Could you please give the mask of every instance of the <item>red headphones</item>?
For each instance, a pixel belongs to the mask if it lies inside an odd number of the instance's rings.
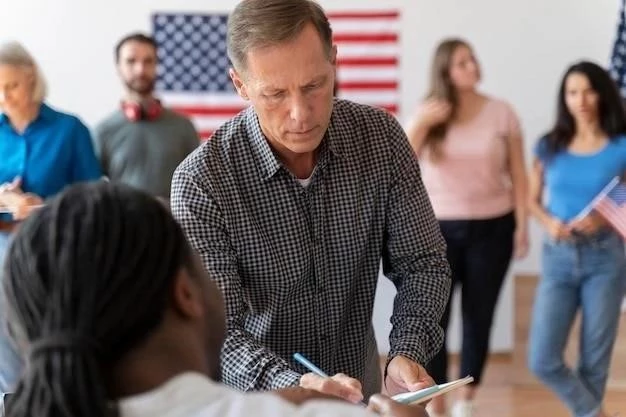
[[[121,104],[122,110],[127,119],[134,122],[144,120],[152,121],[158,118],[163,113],[163,107],[159,99],[153,99],[146,103],[128,102],[122,102]]]

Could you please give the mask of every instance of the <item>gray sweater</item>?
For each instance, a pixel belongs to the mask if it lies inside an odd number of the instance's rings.
[[[143,190],[153,195],[169,199],[172,175],[177,166],[199,145],[199,136],[190,120],[183,116],[165,108],[163,113],[157,120],[132,122],[127,119],[121,110],[116,111],[98,125],[94,131],[94,147],[102,166],[103,173],[113,182],[121,182]]]

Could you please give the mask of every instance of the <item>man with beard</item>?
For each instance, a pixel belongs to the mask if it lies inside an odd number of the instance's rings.
[[[95,149],[101,162],[103,172],[111,181],[125,183],[145,191],[155,196],[169,200],[171,179],[175,168],[199,145],[199,136],[189,119],[163,106],[154,95],[154,89],[157,73],[157,46],[155,40],[141,33],[133,33],[122,38],[115,47],[115,58],[118,72],[126,91],[119,107],[96,127],[94,134]]]

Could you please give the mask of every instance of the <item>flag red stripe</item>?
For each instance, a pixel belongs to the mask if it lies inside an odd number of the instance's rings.
[[[365,81],[361,82],[351,81],[347,81],[343,82],[339,79],[339,89],[342,90],[358,89],[361,90],[385,90],[387,89],[396,90],[398,86],[398,81]]]
[[[399,18],[399,11],[360,11],[358,12],[339,12],[327,13],[327,17],[332,20],[335,19],[368,19],[391,18]]]
[[[379,33],[377,34],[337,34],[333,36],[333,42],[356,43],[375,42],[379,43],[386,42],[398,42],[398,35],[394,33]]]
[[[376,65],[379,66],[394,66],[398,64],[398,57],[375,57],[370,58],[364,57],[363,58],[357,57],[348,57],[346,58],[338,58],[337,62],[339,66],[372,66]]]
[[[623,208],[617,207],[613,202],[603,199],[598,202],[596,206],[596,210],[602,214],[605,218],[622,236],[626,238],[626,212]]]
[[[198,133],[201,141],[204,141],[210,138],[213,133],[214,132],[210,130],[206,130],[204,131],[199,131]]]
[[[184,114],[188,116],[195,115],[204,115],[227,116],[233,116],[246,108],[243,106],[221,106],[207,105],[205,106],[175,106],[174,109],[176,111]]]
[[[398,110],[398,105],[394,104],[389,104],[391,105],[380,105],[376,106],[384,109],[391,113],[396,114]]]

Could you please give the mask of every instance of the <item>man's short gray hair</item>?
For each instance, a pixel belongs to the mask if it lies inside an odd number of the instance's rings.
[[[312,24],[320,36],[325,51],[330,59],[332,48],[332,31],[328,19],[321,6],[313,0],[241,0],[230,15],[228,21],[227,44],[228,55],[234,67],[239,71],[245,71],[247,52],[254,48],[275,45],[292,39],[299,35],[307,24]]]
[[[18,42],[12,41],[0,45],[0,65],[8,65],[20,68],[28,71],[32,71],[34,77],[33,96],[32,98],[34,102],[39,103],[43,102],[47,95],[47,83],[37,63],[30,53]]]

